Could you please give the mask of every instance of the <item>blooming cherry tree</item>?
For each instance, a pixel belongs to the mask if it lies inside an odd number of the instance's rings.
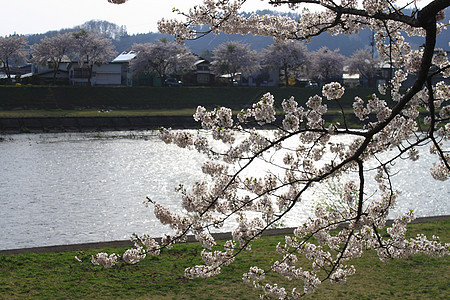
[[[32,61],[36,63],[41,65],[50,64],[53,66],[53,83],[56,83],[56,75],[59,70],[61,62],[65,57],[69,57],[72,53],[74,47],[74,43],[75,39],[72,33],[68,32],[63,34],[58,34],[52,37],[46,37],[38,43],[33,45],[31,50],[32,56]]]
[[[82,66],[86,65],[88,72],[88,85],[91,85],[91,80],[93,75],[93,71],[94,65],[100,65],[109,62],[110,60],[116,53],[114,50],[111,39],[103,37],[102,35],[95,32],[90,32],[83,30],[73,33],[74,43],[74,52],[78,59],[78,63]]]
[[[292,73],[296,74],[295,73],[299,71],[300,67],[305,65],[307,61],[307,47],[302,43],[298,41],[286,41],[272,44],[268,48],[264,50],[263,57],[263,64],[266,66],[283,70],[285,82],[285,86],[289,86],[289,79]]]
[[[162,80],[163,83],[168,75],[185,71],[193,68],[197,57],[190,52],[188,48],[180,45],[175,42],[162,39],[154,43],[134,44],[132,48],[137,54],[136,58],[131,61],[131,67],[135,73],[144,72],[155,72]]]
[[[430,169],[431,176],[444,183],[450,176],[450,153],[448,147],[450,132],[450,86],[444,81],[432,85],[432,79],[438,75],[446,79],[450,74],[450,64],[444,50],[435,49],[436,36],[442,28],[443,10],[450,5],[447,0],[433,0],[420,9],[413,0],[412,12],[407,14],[393,1],[366,0],[362,1],[300,0],[271,0],[273,5],[287,5],[295,10],[303,3],[320,5],[323,9],[318,11],[304,10],[299,21],[287,17],[252,15],[246,18],[238,13],[245,0],[205,0],[203,5],[196,6],[185,14],[187,20],[161,20],[159,30],[177,35],[179,39],[194,38],[207,32],[196,33],[194,24],[208,24],[211,32],[253,34],[273,36],[276,40],[309,39],[324,32],[335,34],[353,34],[366,27],[375,32],[376,45],[381,58],[396,65],[395,77],[367,100],[356,96],[353,105],[353,114],[361,121],[361,127],[356,129],[349,126],[347,120],[349,113],[342,109],[343,122],[327,124],[323,118],[329,101],[339,102],[346,90],[338,83],[324,84],[321,94],[304,99],[285,98],[282,103],[282,114],[277,115],[274,106],[274,97],[268,93],[250,108],[243,110],[234,118],[230,109],[222,107],[209,111],[199,106],[194,116],[204,129],[196,133],[161,129],[160,136],[164,142],[200,152],[210,159],[201,166],[206,179],[200,179],[190,188],[179,187],[182,211],[174,212],[152,200],[156,217],[175,232],[158,243],[148,236],[136,237],[136,244],[141,250],[132,259],[129,251],[126,259],[133,263],[143,254],[158,254],[161,249],[183,240],[187,234],[193,234],[205,249],[201,253],[204,263],[184,270],[186,277],[209,277],[218,274],[243,251],[251,249],[252,242],[306,199],[308,190],[336,176],[344,178],[339,204],[330,209],[326,204],[317,204],[313,216],[301,224],[275,248],[277,253],[270,268],[251,267],[242,277],[267,296],[283,299],[299,297],[313,291],[323,282],[342,283],[357,271],[348,261],[359,257],[367,250],[375,250],[382,261],[423,253],[438,256],[449,255],[450,244],[441,244],[437,236],[429,240],[423,234],[411,239],[405,238],[406,226],[415,217],[412,211],[403,212],[382,235],[389,212],[398,200],[399,192],[391,181],[394,173],[390,166],[399,159],[418,160],[418,148],[427,147],[436,158]],[[235,221],[231,239],[219,251],[211,232],[212,228],[220,228],[230,221]],[[291,290],[270,282],[266,274],[275,272],[298,283],[299,287]],[[402,34],[423,36],[424,47],[415,51],[406,42]],[[116,257],[99,254],[92,262],[109,266],[115,263]],[[400,89],[410,72],[416,73],[416,81],[406,91]],[[425,108],[424,121],[427,127],[419,131],[420,108]],[[254,172],[254,164],[267,166],[267,172]],[[310,265],[300,265],[298,256],[303,256],[310,261]],[[273,132],[257,131],[258,126],[273,127]],[[376,183],[376,191],[368,189],[371,179]],[[339,136],[349,137],[349,143],[339,142]]]
[[[310,77],[322,82],[329,82],[334,78],[339,77],[342,72],[345,60],[345,57],[339,53],[339,49],[331,50],[325,47],[323,47],[318,50],[313,52],[310,54],[311,64],[308,65],[308,70]]]
[[[259,57],[257,51],[251,50],[249,45],[233,41],[220,44],[213,51],[213,59],[211,66],[212,71],[217,75],[228,75],[232,84],[239,73],[250,73],[259,69]]]
[[[363,78],[369,80],[375,77],[377,65],[379,65],[381,61],[378,59],[373,57],[369,51],[365,49],[359,49],[354,52],[351,57],[347,59],[345,63],[348,68],[348,72],[351,74],[359,74]]]
[[[13,35],[8,37],[4,37],[0,36],[0,62],[9,82],[11,79],[11,65],[19,61],[26,61],[26,55],[27,53],[26,46],[28,42],[25,36]]]

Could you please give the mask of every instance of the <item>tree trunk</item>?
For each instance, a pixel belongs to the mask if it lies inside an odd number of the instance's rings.
[[[284,67],[285,85],[287,88],[289,85],[289,78],[287,68],[287,64],[285,64]]]
[[[8,60],[8,58],[4,64],[4,69],[7,76],[7,82],[8,84],[12,84],[12,82],[10,68]]]
[[[93,73],[93,66],[94,65],[88,67],[88,86],[91,86],[91,80]]]
[[[56,85],[56,81],[57,73],[59,69],[60,62],[59,61],[55,63],[53,77],[53,84]]]

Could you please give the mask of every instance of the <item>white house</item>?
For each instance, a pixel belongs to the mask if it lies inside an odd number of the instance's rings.
[[[116,64],[108,63],[110,64],[94,65],[92,72],[91,83],[92,86],[117,86],[122,84],[122,70],[120,64]],[[88,83],[89,71],[87,67],[76,62],[71,64],[69,68],[69,85],[87,85]]]
[[[136,57],[137,53],[133,51],[124,51],[115,58],[111,63],[111,64],[120,65],[121,67],[121,85],[132,86],[132,82],[131,73],[129,67],[129,65],[130,61]]]
[[[132,85],[131,75],[129,69],[129,62],[136,57],[136,53],[133,51],[126,52],[125,50],[109,63],[100,65],[94,65],[91,81],[91,85],[100,86],[117,86],[121,85],[130,86]],[[69,81],[70,85],[87,85],[89,73],[87,66],[82,66],[77,62],[72,62],[69,68]]]
[[[92,81],[93,85],[117,86],[122,84],[122,73],[121,64],[116,64],[110,63],[108,64],[104,64],[99,66],[95,65],[93,71],[93,77]]]

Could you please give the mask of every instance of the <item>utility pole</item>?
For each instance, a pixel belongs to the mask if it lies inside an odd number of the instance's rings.
[[[374,58],[375,48],[374,32],[372,30],[371,33],[371,43],[370,41],[371,51],[372,59]]]

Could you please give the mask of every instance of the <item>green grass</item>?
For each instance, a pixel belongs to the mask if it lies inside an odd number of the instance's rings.
[[[281,101],[293,96],[300,105],[304,106],[309,97],[321,93],[321,89],[272,87],[191,87],[175,88],[153,87],[86,87],[12,86],[0,86],[0,118],[55,117],[87,117],[158,116],[192,116],[198,105],[211,109],[221,106],[232,108],[234,114],[238,113],[241,109],[250,107],[259,100],[264,93],[269,92],[275,96],[275,107],[278,113],[282,113]],[[348,126],[358,128],[362,125],[354,115],[352,106],[355,96],[359,96],[365,100],[369,99],[370,95],[376,92],[376,89],[362,88],[347,89],[343,97],[339,102],[342,106],[346,115]],[[326,116],[328,122],[339,122],[343,124],[341,109],[336,101],[324,101],[328,108]],[[113,111],[107,113],[99,112],[103,109],[110,109]]]
[[[321,89],[265,87],[194,87],[172,88],[150,87],[77,87],[13,86],[0,86],[0,110],[28,109],[73,109],[80,108],[87,109],[91,108],[136,109],[167,110],[191,108],[195,109],[199,104],[208,108],[223,106],[238,109],[249,107],[259,100],[264,93],[270,92],[274,95],[276,107],[281,108],[281,101],[292,96],[303,106],[310,96],[321,93]],[[377,90],[361,88],[359,89],[348,89],[341,101],[344,107],[350,108],[355,96],[358,95],[365,99]],[[327,101],[328,108],[338,108],[334,101]]]
[[[249,267],[256,265],[267,269],[272,258],[279,259],[274,252],[276,244],[283,241],[283,236],[263,237],[254,243],[252,252],[246,252],[230,266],[225,268],[222,274],[213,278],[188,280],[183,277],[185,267],[201,263],[199,256],[201,249],[197,244],[180,244],[169,250],[165,250],[160,256],[148,258],[136,265],[122,265],[109,269],[93,266],[87,262],[79,263],[73,258],[78,252],[47,253],[41,254],[23,254],[12,256],[0,255],[0,299],[28,298],[57,299],[191,299],[258,299],[258,291],[253,290],[251,286],[241,282],[242,274],[248,271]],[[347,284],[339,285],[324,284],[313,294],[307,297],[314,299],[450,299],[449,287],[450,277],[449,273],[450,261],[449,257],[437,258],[421,255],[406,259],[389,261],[385,263],[380,262],[374,253],[368,252],[361,258],[354,261],[358,273],[349,278]],[[409,225],[409,235],[413,236],[420,232],[430,235],[434,234],[439,235],[444,242],[450,242],[450,220]],[[86,249],[86,255],[94,254],[100,251],[122,253],[126,248],[114,249]],[[297,282],[293,281],[286,284],[293,287]]]

